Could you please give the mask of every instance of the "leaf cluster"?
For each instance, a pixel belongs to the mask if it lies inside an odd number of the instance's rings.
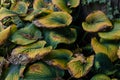
[[[85,18],[85,21],[80,21],[79,26],[75,23],[77,19],[73,18],[77,16],[75,14],[81,15],[73,10],[77,9],[81,6],[80,4],[80,0],[8,0],[8,2],[5,0],[1,0],[0,7],[0,80],[61,80],[65,79],[72,80],[80,80],[78,79],[87,80],[112,80],[120,78],[120,43],[119,45],[120,39],[120,28],[119,30],[120,23],[120,19],[116,19],[114,20],[102,11],[101,10],[93,11]],[[90,4],[98,2],[101,4],[107,3],[106,0],[82,0],[82,6],[85,6]],[[83,32],[81,37],[79,38],[81,32]],[[7,2],[8,6],[5,6]],[[79,18],[79,16],[76,17]]]

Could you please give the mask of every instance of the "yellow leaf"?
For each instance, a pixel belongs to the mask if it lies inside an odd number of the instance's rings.
[[[104,31],[108,29],[112,29],[112,24],[105,14],[103,12],[99,11],[95,11],[93,12],[86,17],[86,22],[83,22],[82,25],[83,29],[88,32],[93,32]]]
[[[11,27],[7,27],[7,28],[0,32],[0,45],[4,44],[5,40],[6,41],[9,36]]]
[[[49,15],[39,19],[35,21],[34,22],[35,25],[39,27],[53,28],[64,27],[65,27],[71,24],[72,20],[71,14],[70,16],[68,13],[64,12],[54,12],[50,14]]]

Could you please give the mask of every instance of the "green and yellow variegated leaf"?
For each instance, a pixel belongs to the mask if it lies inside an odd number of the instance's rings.
[[[101,38],[111,40],[119,40],[120,38],[120,26],[119,28],[120,24],[120,20],[115,20],[113,23],[113,27],[114,25],[113,29],[108,32],[100,32],[98,33]]]
[[[54,11],[52,10],[54,9],[49,8],[53,6],[51,3],[52,2],[50,2],[47,0],[48,1],[42,0],[34,0],[33,5],[33,9],[34,9],[29,15],[24,18],[24,20],[31,21],[37,16],[40,15],[44,14],[43,15],[49,14]],[[51,5],[50,6],[50,4],[51,4]],[[42,16],[41,15],[41,17],[42,17]]]
[[[53,4],[54,4],[59,8],[62,10],[67,12],[70,13],[72,12],[72,9],[70,8],[74,8],[78,6],[79,6],[80,2],[80,0],[52,0]]]
[[[94,51],[96,54],[99,53],[103,53],[107,55],[110,59],[112,61],[114,61],[118,59],[117,55],[118,45],[115,43],[106,42],[102,41],[104,42],[99,42],[96,38],[92,38],[91,43],[92,46]]]
[[[58,44],[62,43],[69,44],[74,43],[76,39],[77,35],[76,30],[73,28],[68,29],[70,28],[61,28],[59,29],[51,29],[53,30],[49,29],[45,29],[44,31],[44,35],[45,39],[47,42],[47,44],[53,46],[53,48],[56,48]]]
[[[14,16],[16,15],[16,13],[7,9],[2,7],[1,9],[0,7],[0,20],[1,20],[7,17]]]
[[[53,50],[47,55],[45,57],[48,61],[49,63],[55,66],[59,67],[63,69],[67,69],[67,64],[71,59],[73,54],[70,50],[64,49],[55,49],[57,50]]]
[[[28,9],[29,4],[24,2],[25,1],[19,1],[17,2],[13,4],[12,3],[11,10],[17,13],[18,14],[26,14]]]
[[[110,70],[111,71],[113,67],[113,65],[111,61],[107,55],[103,53],[99,53],[95,55],[94,65],[95,71],[100,73],[109,74]]]
[[[46,8],[47,5],[45,4],[44,0],[34,0],[33,7],[34,10],[39,10],[43,8]]]
[[[18,16],[14,16],[12,17],[11,18],[12,23],[17,25],[17,28],[21,28],[25,26],[24,20],[23,22],[22,19]]]
[[[35,10],[27,15],[27,16],[23,19],[27,21],[31,21],[37,16],[45,14],[44,15],[46,14],[47,15],[51,13],[52,11],[53,13],[53,11],[45,9],[41,9],[43,10]]]
[[[27,65],[22,65],[20,66],[19,75],[20,77],[24,77],[23,73],[25,72],[26,66]]]
[[[79,6],[80,2],[80,0],[68,0],[68,5],[69,3],[70,8],[74,8],[78,6]]]
[[[20,76],[19,75],[20,65],[11,65],[8,73],[5,79],[6,80],[19,80]]]
[[[34,11],[28,14],[24,19],[24,20],[28,21],[32,21],[35,17],[36,16],[42,13],[42,11],[41,10],[38,10]]]
[[[51,64],[55,66],[61,68],[59,69],[63,69],[66,70],[67,68],[67,63],[70,61],[63,59],[52,59],[50,62],[49,60],[50,64]]]
[[[5,40],[6,41],[10,34],[10,31],[11,27],[7,27],[7,28],[1,31],[0,34],[0,45],[4,44]]]
[[[89,57],[88,58],[83,60],[84,59],[80,59],[83,58],[81,56],[77,56],[77,58],[73,58],[68,64],[68,67],[70,71],[75,78],[80,78],[86,75],[90,70],[93,65],[94,60],[94,56],[93,55]]]
[[[44,10],[42,9],[52,10],[53,11],[55,7],[54,6],[51,1],[52,0],[34,0],[33,7],[34,10]]]
[[[28,45],[24,46],[20,46],[14,49],[13,50],[11,54],[11,57],[9,59],[10,62],[14,64],[27,64],[27,63],[35,61],[41,59],[50,52],[51,52],[52,48],[51,46],[45,47],[44,47],[46,43],[45,41],[38,41],[38,42]]]
[[[111,80],[107,75],[103,74],[97,74],[93,76],[90,80]]]
[[[70,13],[73,11],[68,7],[67,3],[68,5],[67,1],[68,2],[67,0],[52,0],[52,3],[56,5],[56,6],[62,10],[67,12]]]
[[[35,25],[39,27],[53,28],[64,27],[65,27],[71,24],[72,20],[71,14],[70,16],[68,13],[64,12],[54,12],[46,16],[35,21],[34,22]]]
[[[35,63],[29,66],[26,73],[25,74],[24,78],[21,80],[31,80],[29,79],[34,80],[57,80],[58,76],[59,78],[62,77],[64,75],[64,71],[59,69],[52,66],[50,66],[45,63],[41,62],[37,63]]]
[[[11,27],[10,34],[11,35],[13,35],[17,30],[17,25],[13,24],[12,24],[8,27]]]
[[[11,42],[16,43],[14,44],[25,45],[30,44],[36,41],[37,41],[37,40],[42,38],[42,34],[40,30],[38,29],[37,28],[34,24],[30,24],[26,26],[25,27],[20,29],[14,33],[11,37]]]
[[[93,13],[89,14],[86,18],[86,22],[83,22],[82,25],[83,29],[88,32],[93,32],[104,31],[108,29],[111,29],[112,28],[112,24],[105,14],[103,12],[99,11],[94,11]]]

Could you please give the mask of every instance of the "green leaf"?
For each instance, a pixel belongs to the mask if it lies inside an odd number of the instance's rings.
[[[68,63],[68,67],[70,71],[75,78],[80,78],[86,75],[90,70],[93,65],[94,60],[94,56],[93,55],[91,56],[86,59],[84,57],[78,56],[76,57],[78,58],[74,58]]]
[[[64,71],[54,67],[50,66],[45,63],[41,62],[37,62],[39,63],[35,63],[29,66],[26,73],[25,72],[25,77],[21,80],[31,80],[29,79],[36,80],[57,80],[58,77],[62,77],[64,75]]]
[[[111,29],[112,28],[112,24],[105,14],[103,12],[99,11],[95,11],[93,12],[86,17],[86,22],[83,22],[82,25],[83,29],[88,32],[93,32],[104,31],[108,29]]]
[[[2,7],[1,9],[0,7],[0,20],[1,20],[7,17],[14,16],[16,15],[16,13],[12,11]]]
[[[46,43],[45,41],[38,41],[38,42],[28,45],[24,46],[20,46],[14,49],[13,50],[11,54],[11,57],[9,59],[10,62],[14,64],[26,64],[30,62],[34,62],[34,61],[42,59],[42,58],[50,52],[51,52],[52,48],[51,46],[45,47],[44,47]]]
[[[13,24],[12,24],[8,27],[11,27],[10,31],[10,35],[14,34],[17,30],[17,25]]]
[[[34,22],[35,25],[39,27],[53,28],[64,27],[65,27],[71,24],[72,20],[71,14],[70,16],[68,13],[64,12],[54,12],[50,14],[35,21]]]
[[[46,7],[47,6],[44,1],[45,0],[34,0],[33,7],[34,10],[39,10]]]
[[[98,33],[101,38],[111,40],[119,40],[120,38],[120,32],[119,34],[120,30],[120,26],[119,28],[120,22],[120,20],[116,20],[113,22],[113,26],[114,26],[112,30],[108,32],[100,32]]]
[[[19,75],[20,65],[11,65],[7,76],[6,76],[5,80],[19,80]]]
[[[44,10],[42,9],[51,10],[53,11],[55,7],[54,6],[51,1],[52,0],[34,0],[33,7],[34,11],[37,10]]]
[[[119,48],[117,52],[118,57],[120,60],[120,46],[119,44]]]
[[[20,77],[24,77],[23,73],[25,72],[26,66],[27,65],[22,65],[20,66],[19,75]]]
[[[4,44],[5,42],[8,38],[10,34],[10,31],[11,27],[10,26],[0,32],[0,45]]]
[[[110,70],[111,71],[113,67],[113,65],[111,61],[106,54],[102,53],[99,53],[95,55],[94,66],[95,70],[100,73],[109,74]]]
[[[92,46],[94,51],[96,54],[99,53],[103,53],[107,55],[110,59],[112,62],[113,62],[118,59],[117,53],[118,47],[117,43],[108,42],[106,41],[107,42],[102,41],[104,42],[99,42],[96,38],[92,38],[91,43]]]
[[[4,29],[4,24],[3,26],[2,22],[0,22],[0,31],[3,31]]]
[[[73,8],[77,7],[80,3],[80,0],[52,0],[53,5],[54,4],[63,11],[65,11],[69,13],[73,12],[72,11],[71,7],[72,8]]]
[[[53,11],[45,9],[41,9],[43,10],[35,10],[28,14],[24,19],[24,20],[29,21],[35,20],[34,19],[35,17],[40,16],[42,17],[49,14],[52,12],[53,12]],[[42,16],[42,15],[43,15],[44,16]]]
[[[39,14],[43,13],[42,12],[41,10],[36,10],[34,11],[33,11],[27,15],[24,19],[24,20],[28,21],[32,21],[35,17],[36,16]]]
[[[12,20],[11,21],[18,26],[16,27],[19,28],[20,28],[24,26],[25,25],[21,18],[17,16],[15,16],[11,17]]]
[[[62,69],[67,69],[67,64],[71,59],[73,54],[70,50],[64,49],[55,49],[57,50],[52,50],[49,54],[45,56],[45,59],[47,59],[49,63]]]
[[[16,3],[12,4],[11,9],[13,11],[17,13],[18,14],[26,14],[28,9],[28,5],[30,4],[23,2],[25,1],[17,1]]]
[[[111,80],[107,75],[103,74],[97,74],[90,79],[91,80]]]
[[[77,35],[76,30],[72,28],[68,29],[70,28],[61,28],[57,29],[44,29],[44,36],[47,43],[49,45],[53,46],[53,48],[56,48],[58,44],[62,43],[69,44],[74,43],[76,39]]]
[[[52,0],[53,5],[54,4],[63,11],[65,11],[69,13],[73,12],[72,11],[67,5],[67,0]]]
[[[34,24],[30,24],[26,26],[25,27],[20,29],[14,33],[11,37],[11,42],[16,43],[14,44],[25,45],[30,44],[37,41],[37,40],[42,38],[42,34],[40,30],[38,29],[37,28]]]
[[[70,8],[74,8],[78,6],[79,6],[80,2],[80,0],[68,0],[70,4],[70,6],[69,4]]]

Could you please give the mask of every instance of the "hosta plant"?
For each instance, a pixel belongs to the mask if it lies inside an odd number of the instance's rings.
[[[120,38],[119,31],[120,19],[110,20],[106,14],[100,10],[94,11],[87,16],[84,20],[79,20],[82,13],[81,10],[82,6],[81,5],[81,0],[1,0],[0,3],[0,80],[97,80],[95,79],[101,80],[105,79],[108,80],[115,79],[119,79],[120,73],[120,52],[119,48],[120,44],[118,44]],[[89,34],[91,34],[90,36],[89,38]]]

